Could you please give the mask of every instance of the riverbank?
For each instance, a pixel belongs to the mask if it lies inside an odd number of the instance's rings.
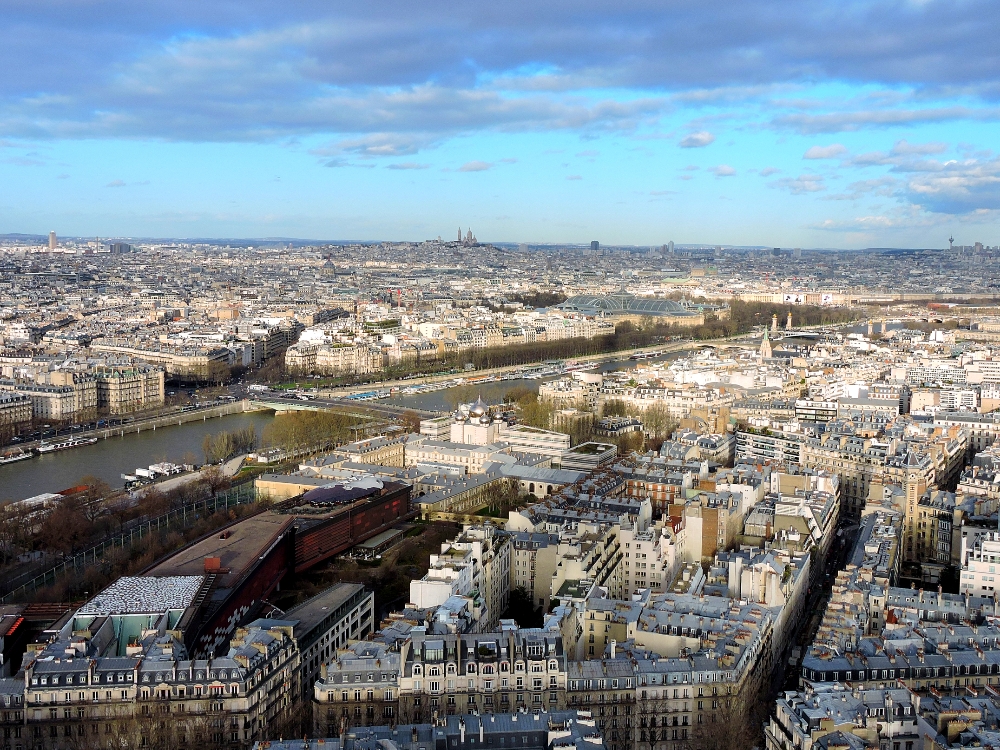
[[[139,433],[143,431],[172,426],[179,426],[188,422],[203,421],[213,418],[248,412],[261,411],[261,407],[254,405],[248,398],[240,401],[198,408],[137,420],[124,424],[77,431],[49,439],[21,443],[15,447],[25,451],[36,451],[40,445],[68,439],[84,439],[95,438],[99,440]]]
[[[148,423],[144,430],[128,424],[126,432],[111,431],[93,444],[34,457],[28,460],[0,466],[0,500],[19,500],[49,492],[57,492],[76,485],[83,476],[92,475],[106,481],[114,490],[125,486],[121,474],[133,474],[136,468],[162,462],[202,464],[204,460],[202,445],[205,436],[223,431],[233,431],[252,425],[259,436],[274,417],[273,412],[261,410],[243,412],[239,402],[222,407],[158,419],[155,429]]]
[[[468,371],[460,371],[383,381],[374,384],[327,389],[320,389],[319,394],[324,397],[339,398],[370,391],[421,385],[428,385],[460,379],[473,381],[490,376],[514,373],[525,368],[542,364],[540,361],[529,365],[522,364]],[[660,351],[664,354],[719,344],[728,340],[723,339],[714,341],[692,341],[688,340],[614,352],[580,356],[570,358],[575,362],[583,364],[628,360],[632,353]]]

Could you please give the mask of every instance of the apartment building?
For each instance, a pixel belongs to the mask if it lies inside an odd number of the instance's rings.
[[[806,437],[801,434],[761,428],[742,427],[736,431],[736,459],[743,458],[761,462],[772,461],[802,463],[803,447]]]
[[[33,401],[27,394],[0,390],[0,435],[12,435],[31,422],[33,415]]]
[[[970,459],[972,454],[984,451],[992,445],[1000,435],[1000,413],[995,412],[984,414],[965,412],[946,411],[942,410],[934,414],[934,424],[944,427],[958,427],[965,431],[968,436],[968,449]]]
[[[1000,590],[1000,575],[997,571],[1000,564],[1000,531],[987,531],[977,535],[971,547],[965,551],[964,558],[961,562],[960,593],[981,597],[994,597]]]
[[[120,367],[103,365],[95,368],[97,399],[97,408],[104,409],[114,415],[164,406],[165,396],[164,381],[165,373],[161,367],[143,366]]]
[[[294,633],[300,653],[299,683],[303,700],[309,701],[313,694],[313,686],[320,677],[322,667],[342,649],[352,642],[365,638],[374,630],[374,593],[358,583],[338,583],[304,602],[286,611],[282,619],[295,623]]]
[[[60,421],[73,419],[78,413],[78,405],[79,401],[77,391],[72,385],[45,385],[29,383],[17,383],[13,381],[0,381],[0,389],[17,392],[29,399],[33,418],[56,421]]]
[[[430,567],[425,577],[410,582],[410,600],[418,609],[444,605],[451,597],[467,597],[472,600],[476,632],[490,631],[499,625],[499,618],[506,609],[509,598],[511,569],[511,540],[508,534],[488,523],[481,526],[468,526],[453,540],[442,543],[441,552],[430,556]]]
[[[224,376],[228,377],[229,369],[235,362],[233,351],[225,346],[211,345],[165,345],[161,344],[145,346],[141,344],[121,341],[98,339],[91,344],[91,349],[98,352],[124,354],[144,362],[163,367],[167,378],[190,382],[202,382],[218,379]]]
[[[527,592],[534,606],[545,608],[553,598],[552,579],[557,563],[559,535],[545,532],[521,532],[511,532],[511,545],[510,586],[512,590],[522,588]]]
[[[469,634],[415,635],[400,645],[400,713],[408,721],[437,714],[446,715],[475,711],[487,713],[507,713],[522,709],[532,711],[563,709],[566,705],[567,658],[560,633],[539,629],[515,628],[512,621],[499,632]]]
[[[313,714],[316,735],[338,736],[343,724],[357,727],[396,723],[403,720],[399,713],[399,695],[401,656],[398,646],[368,640],[353,643],[339,649],[328,659],[321,661],[319,678],[310,685],[313,699]]]
[[[164,743],[173,746],[247,747],[285,714],[298,695],[299,654],[292,621],[260,620],[237,629],[225,656],[202,660],[191,659],[177,627],[204,584],[204,576],[163,577],[122,578],[78,610],[49,640],[33,647],[25,657],[22,674],[25,733],[32,747],[55,750],[78,744],[118,744],[132,748]]]

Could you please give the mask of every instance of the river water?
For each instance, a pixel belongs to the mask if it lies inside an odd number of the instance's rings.
[[[192,455],[197,463],[203,462],[202,444],[204,436],[225,430],[232,431],[252,424],[259,434],[273,418],[273,412],[266,411],[230,415],[134,433],[99,441],[95,444],[43,455],[24,461],[0,466],[0,500],[19,500],[47,492],[56,492],[77,485],[82,477],[89,475],[97,476],[116,488],[125,486],[120,475],[163,461],[179,463]]]
[[[45,492],[55,492],[76,485],[80,478],[89,474],[100,477],[116,488],[124,486],[119,475],[162,461],[181,462],[189,453],[199,462],[204,460],[201,448],[204,435],[225,430],[234,430],[252,423],[259,433],[273,418],[272,412],[259,412],[209,419],[100,441],[94,445],[39,456],[27,461],[0,466],[0,500],[26,498]],[[480,394],[487,403],[499,403],[508,391],[519,387],[537,391],[540,384],[553,377],[541,379],[522,379],[478,384],[420,394],[396,395],[387,401],[403,406],[444,412],[453,410],[458,404],[475,400]],[[628,360],[627,356],[623,359],[604,363],[597,369],[601,372],[634,368],[638,363]],[[668,360],[690,355],[690,351],[668,353],[657,359]],[[865,332],[865,324],[846,328],[846,332]],[[890,324],[889,329],[902,328],[900,324]]]
[[[505,394],[514,389],[526,388],[537,392],[541,383],[561,376],[553,376],[540,379],[522,379],[467,385],[432,392],[408,395],[396,394],[386,401],[406,407],[438,411],[452,411],[461,403],[473,402],[480,394],[486,403],[493,404],[501,402]],[[637,366],[637,362],[629,360],[627,353],[624,359],[602,363],[596,372],[608,372],[616,370],[631,369]],[[668,361],[693,354],[697,347],[683,351],[669,353],[644,362]],[[841,327],[843,333],[865,333],[868,328],[866,324]],[[814,343],[813,339],[790,339],[788,343],[808,345]],[[743,342],[752,349],[759,346],[761,336]],[[906,326],[902,323],[888,324],[888,330],[902,329]],[[775,345],[779,349],[782,343],[778,341]],[[879,328],[877,324],[874,329],[878,332]]]
[[[455,388],[410,395],[396,394],[386,401],[406,407],[438,411],[453,411],[458,404],[472,402],[480,395],[487,404],[500,403],[507,392],[516,389],[526,389],[537,392],[541,383],[564,376],[559,375],[536,379],[519,379],[463,385]],[[606,372],[636,368],[638,363],[628,359],[627,354],[625,359],[602,363],[594,372]],[[690,351],[669,353],[644,362],[668,361],[690,354]]]

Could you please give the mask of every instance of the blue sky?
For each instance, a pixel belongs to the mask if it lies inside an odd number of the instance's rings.
[[[667,241],[816,247],[945,246],[950,233],[961,243],[999,244],[1000,186],[1000,52],[996,45],[1000,16],[988,1],[819,2],[815,0],[552,2],[371,2],[246,0],[242,2],[6,0],[0,34],[0,231],[124,236],[424,239],[471,226],[482,240],[659,244]]]

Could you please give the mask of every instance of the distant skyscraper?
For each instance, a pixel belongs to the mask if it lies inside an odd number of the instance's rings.
[[[48,246],[50,250],[56,249],[57,245],[57,236],[55,231],[50,231],[48,241]]]
[[[460,226],[458,229],[457,240],[460,244],[461,243],[463,239],[462,234]]]
[[[599,241],[595,240],[591,242],[591,251],[595,253],[599,251],[600,247],[600,245]]]
[[[674,243],[672,240],[667,243],[667,252],[671,254],[675,253]]]
[[[801,248],[794,248],[793,251],[793,258],[797,259],[801,259],[802,257],[802,252]]]

